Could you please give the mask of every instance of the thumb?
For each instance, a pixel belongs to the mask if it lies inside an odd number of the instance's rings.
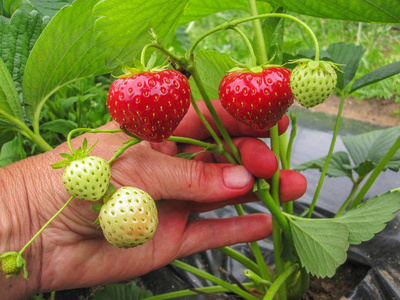
[[[199,161],[183,159],[169,156],[149,148],[143,145],[136,145],[134,154],[119,157],[122,158],[115,161],[113,176],[114,185],[133,185],[146,191],[155,199],[175,199],[202,202],[209,202],[220,201],[243,195],[251,190],[254,182],[252,174],[243,166],[228,164],[206,163]]]

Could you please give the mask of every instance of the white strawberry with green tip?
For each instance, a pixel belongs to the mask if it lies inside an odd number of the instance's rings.
[[[65,167],[63,174],[62,181],[67,191],[73,196],[80,199],[90,201],[96,201],[102,198],[106,193],[110,182],[111,174],[111,169],[109,163],[101,157],[93,156],[87,156],[94,146],[94,144],[90,149],[86,150],[87,142],[85,138],[83,147],[78,149],[72,154],[60,154],[66,159],[64,160],[52,165],[53,168],[60,168]]]
[[[101,208],[98,220],[103,231],[105,238],[112,244],[121,248],[129,248],[141,245],[149,240],[154,236],[158,223],[158,214],[155,202],[149,194],[142,190],[132,187],[122,187],[115,192]]]
[[[290,87],[295,98],[303,107],[310,108],[322,103],[333,93],[337,83],[337,75],[334,69],[338,69],[335,64],[323,61],[315,61],[307,59],[301,59],[296,61],[298,64],[293,70],[290,77]]]

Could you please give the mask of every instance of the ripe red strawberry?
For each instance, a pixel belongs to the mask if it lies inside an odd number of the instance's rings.
[[[174,70],[165,70],[156,72],[144,72],[128,77],[123,77],[118,79],[113,82],[110,88],[107,101],[107,106],[111,116],[115,121],[127,131],[142,139],[154,142],[160,142],[170,137],[188,110],[190,105],[190,87],[187,78],[179,72]]]
[[[115,192],[111,197],[101,208],[99,216],[99,222],[105,237],[111,244],[121,248],[128,248],[138,246],[148,241],[154,236],[158,223],[158,214],[155,202],[149,194],[137,188],[131,187],[122,187]]]
[[[292,91],[297,101],[303,106],[307,108],[310,108],[322,103],[333,93],[337,83],[337,75],[334,69],[338,69],[333,63],[321,61],[317,62],[312,60],[303,59],[297,61],[298,65],[293,70],[290,79]]]
[[[283,116],[293,102],[293,97],[290,86],[290,71],[283,67],[271,67],[266,69],[256,68],[254,72],[250,70],[245,71],[241,70],[233,71],[224,76],[219,86],[219,98],[224,108],[236,119],[258,130],[267,130],[274,126]]]

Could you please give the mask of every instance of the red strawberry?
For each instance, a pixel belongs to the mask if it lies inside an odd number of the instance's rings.
[[[219,98],[224,108],[236,119],[258,130],[267,130],[274,126],[284,116],[294,99],[290,86],[290,71],[283,67],[271,67],[266,69],[256,68],[252,70],[238,70],[228,73],[222,80],[219,86]]]
[[[127,131],[142,139],[154,142],[160,142],[170,137],[188,110],[190,105],[190,87],[187,78],[179,72],[174,70],[165,70],[156,72],[144,72],[128,77],[123,77],[118,79],[113,82],[110,88],[107,101],[107,106],[111,116],[115,121]]]

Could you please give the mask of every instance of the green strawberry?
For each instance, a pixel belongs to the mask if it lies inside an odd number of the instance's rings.
[[[100,157],[94,156],[88,156],[95,145],[94,143],[88,150],[86,137],[83,142],[83,146],[72,152],[72,154],[65,153],[61,153],[61,156],[65,159],[51,165],[55,169],[66,167],[63,173],[62,181],[67,191],[73,196],[83,200],[96,201],[102,198],[108,189],[111,176],[111,170],[110,165],[107,161]]]
[[[17,279],[22,271],[23,276],[27,279],[28,275],[25,264],[25,261],[19,252],[7,252],[0,255],[1,269],[5,276],[8,278],[14,274]]]
[[[111,171],[110,166],[107,161],[100,157],[94,156],[89,156],[87,157],[72,161],[64,170],[62,181],[67,191],[73,196],[83,200],[96,201],[102,198],[105,194],[108,188],[111,176]]]
[[[290,84],[293,95],[302,106],[310,108],[322,103],[332,94],[336,86],[337,80],[337,75],[335,71],[337,68],[333,63],[321,61],[318,62],[310,60],[305,59],[301,60],[297,60],[298,64],[293,70],[290,79]]]
[[[149,194],[137,188],[131,187],[122,187],[116,191],[102,207],[99,216],[99,222],[105,237],[111,244],[121,248],[128,248],[140,245],[148,241],[154,236],[158,223],[158,214],[155,202]]]

